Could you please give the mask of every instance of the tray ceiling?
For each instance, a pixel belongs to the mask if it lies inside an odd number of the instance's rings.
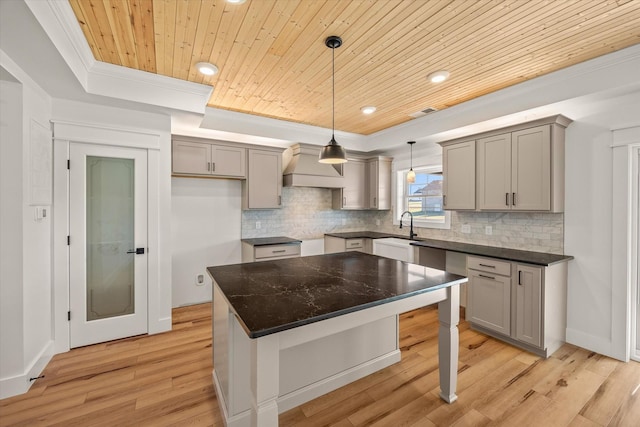
[[[430,107],[440,110],[506,87],[636,44],[640,42],[640,0],[515,0],[509,1],[429,0],[248,0],[242,4],[230,4],[223,0],[69,0],[96,60],[171,77],[215,86],[208,106],[331,128],[331,50],[323,44],[328,35],[342,36],[343,45],[336,50],[336,129],[366,135],[411,120],[410,115]],[[214,63],[221,71],[208,78],[197,73],[195,64],[202,61]],[[429,73],[443,69],[452,73],[447,81],[435,85],[426,78]],[[378,111],[367,116],[360,112],[362,106],[375,105]]]

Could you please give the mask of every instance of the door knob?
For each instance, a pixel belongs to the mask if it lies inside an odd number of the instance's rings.
[[[134,249],[127,251],[127,254],[143,254],[145,253],[145,249],[143,248],[136,248],[137,249],[133,250]]]

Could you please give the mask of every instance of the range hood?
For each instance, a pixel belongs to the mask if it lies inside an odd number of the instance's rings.
[[[308,187],[331,188],[344,188],[344,178],[335,167],[330,164],[319,163],[318,160],[321,147],[313,145],[298,143],[286,149],[283,153],[283,163],[284,167],[283,178],[283,184],[287,187]]]

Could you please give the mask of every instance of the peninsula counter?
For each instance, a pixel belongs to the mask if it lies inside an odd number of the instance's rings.
[[[456,399],[459,305],[459,284],[466,282],[467,278],[439,270],[358,252],[350,252],[272,261],[209,267],[208,271],[213,280],[213,335],[214,383],[226,426],[278,426],[278,414],[399,361],[398,314],[435,303],[439,303],[439,353],[441,397],[450,404]]]

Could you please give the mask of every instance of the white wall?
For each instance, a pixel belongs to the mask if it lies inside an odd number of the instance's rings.
[[[172,197],[171,201],[172,291],[173,308],[212,300],[212,281],[206,271],[206,267],[241,262],[241,180],[181,178],[171,178]],[[204,275],[205,285],[196,286],[196,275]]]
[[[0,50],[0,65],[20,83],[1,82],[2,112],[2,154],[0,162],[2,169],[2,195],[0,200],[2,217],[2,262],[0,290],[1,302],[0,347],[0,398],[26,392],[31,384],[28,378],[37,376],[49,360],[53,352],[51,306],[52,302],[51,249],[51,207],[45,206],[49,214],[46,218],[36,221],[34,214],[35,206],[31,205],[29,178],[31,160],[30,149],[31,127],[34,122],[48,130],[51,113],[51,98],[39,87],[9,58]],[[51,165],[48,161],[44,166],[50,169]]]
[[[565,253],[576,257],[569,264],[568,287],[567,342],[616,358],[624,360],[628,355],[624,345],[627,339],[624,326],[627,310],[627,284],[615,278],[613,252],[620,249],[613,247],[612,235],[616,223],[626,221],[625,213],[615,211],[612,207],[612,195],[621,189],[614,187],[613,180],[614,173],[612,144],[613,140],[613,129],[640,124],[640,92],[634,92],[606,102],[587,105],[581,117],[572,117],[575,121],[567,128],[566,139]]]

